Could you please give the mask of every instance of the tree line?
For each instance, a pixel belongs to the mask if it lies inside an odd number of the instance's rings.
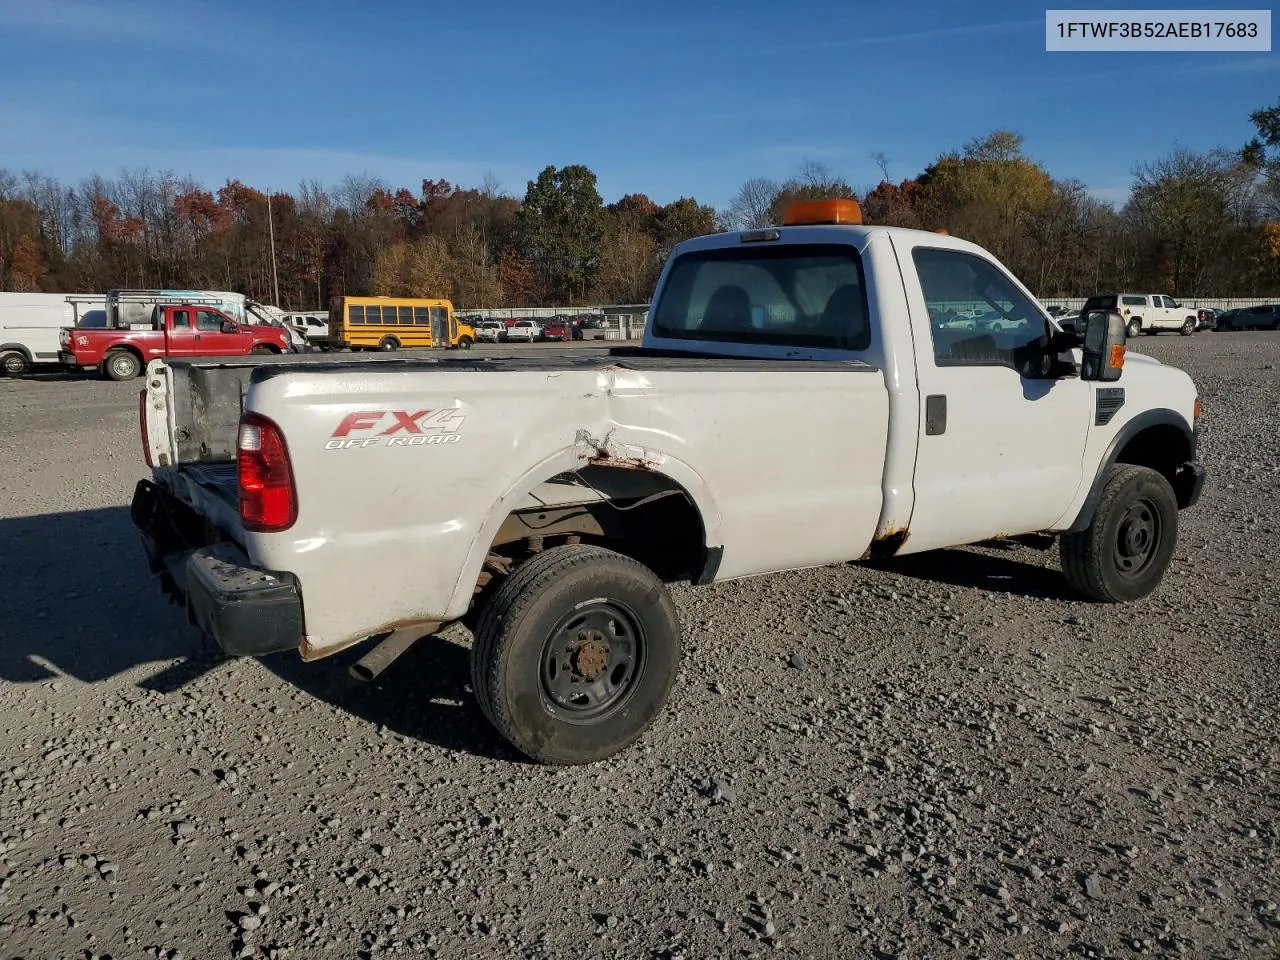
[[[1280,108],[1280,104],[1251,114],[1258,135],[1242,148],[1197,152],[1182,149],[1136,168],[1129,199],[1119,208],[1095,199],[1078,180],[1059,180],[1023,151],[1022,137],[998,130],[945,153],[913,178],[894,181],[886,155],[873,154],[883,176],[878,185],[859,191],[822,164],[808,162],[786,182],[755,178],[741,185],[727,209],[718,211],[689,197],[661,205],[638,193],[605,204],[594,173],[585,166],[546,167],[517,199],[490,177],[473,188],[425,178],[416,192],[367,175],[346,177],[336,188],[305,180],[296,191],[266,194],[233,178],[212,193],[194,180],[167,172],[127,171],[113,180],[94,175],[73,186],[35,171],[0,171],[0,289],[20,291],[101,291],[115,287],[226,289],[271,302],[288,309],[323,309],[332,297],[348,294],[448,297],[461,306],[516,306],[646,302],[671,248],[688,237],[723,230],[779,225],[790,201],[837,196],[858,198],[868,223],[946,230],[987,247],[1042,297],[1066,297],[1119,289],[1162,291],[1177,296],[1273,296],[1280,293]]]

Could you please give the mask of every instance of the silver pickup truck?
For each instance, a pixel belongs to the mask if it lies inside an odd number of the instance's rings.
[[[951,236],[861,225],[846,202],[797,205],[782,228],[701,237],[679,245],[663,270],[640,347],[505,357],[184,359],[152,362],[139,403],[144,447],[153,475],[136,489],[132,512],[154,566],[203,632],[233,656],[297,650],[309,661],[378,637],[355,672],[374,676],[412,641],[459,620],[473,630],[473,688],[485,715],[515,747],[539,761],[580,764],[616,753],[643,733],[667,698],[679,665],[681,629],[666,583],[701,583],[1020,536],[1059,540],[1065,574],[1082,595],[1101,601],[1134,601],[1158,587],[1175,549],[1179,510],[1195,504],[1205,475],[1196,458],[1197,393],[1186,373],[1125,351],[1122,317],[1101,311],[1087,318],[1083,342],[1058,328],[1024,287],[985,250]],[[933,318],[957,307],[984,319],[971,329],[942,326]]]

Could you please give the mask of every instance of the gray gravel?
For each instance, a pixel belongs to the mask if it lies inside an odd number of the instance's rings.
[[[290,655],[210,666],[187,659],[193,640],[180,609],[167,605],[150,581],[125,508],[142,467],[136,433],[136,385],[46,377],[0,384],[0,585],[0,955],[9,958],[438,957],[1277,957],[1280,953],[1277,754],[1278,568],[1280,561],[1280,334],[1252,333],[1142,339],[1134,347],[1186,368],[1199,382],[1207,409],[1201,451],[1213,473],[1200,506],[1187,514],[1172,573],[1158,594],[1126,608],[1079,603],[1065,591],[1053,552],[973,550],[674,592],[687,628],[685,665],[670,708],[634,750],[592,768],[546,769],[521,762],[486,727],[467,688],[465,632],[416,646],[372,688],[346,676],[347,657],[305,666]]]

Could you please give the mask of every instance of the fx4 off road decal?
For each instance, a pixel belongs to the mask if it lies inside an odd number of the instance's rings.
[[[347,414],[338,425],[324,445],[325,450],[348,449],[363,449],[369,447],[415,447],[456,443],[462,439],[461,429],[467,416],[454,407],[437,410],[404,411],[398,410],[360,411]]]

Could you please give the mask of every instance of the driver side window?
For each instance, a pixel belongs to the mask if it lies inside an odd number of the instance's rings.
[[[913,258],[930,316],[935,363],[939,366],[967,366],[990,365],[1008,366],[1027,376],[1041,375],[1048,348],[1049,326],[1040,308],[1017,288],[1004,273],[987,259],[962,251],[916,247]]]
[[[223,317],[219,314],[203,310],[197,312],[197,319],[198,329],[205,332],[216,332],[220,330]]]

